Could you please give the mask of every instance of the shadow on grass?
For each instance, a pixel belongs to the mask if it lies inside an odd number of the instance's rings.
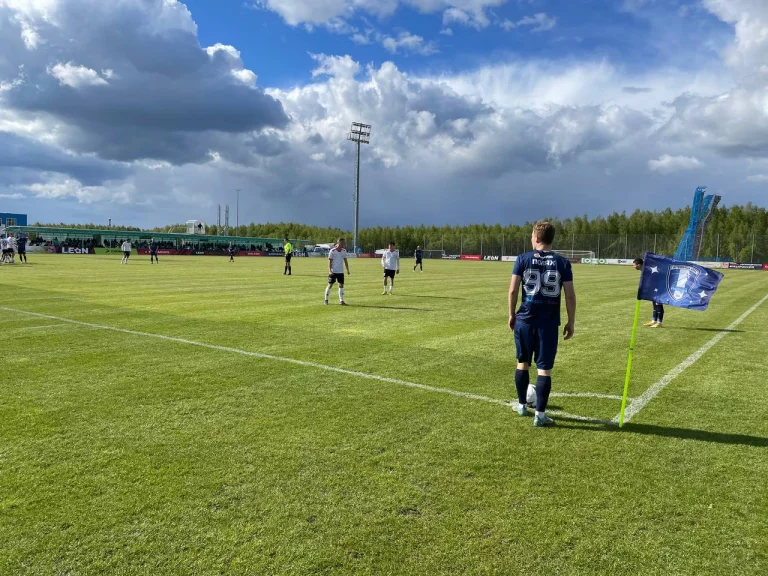
[[[391,310],[404,310],[413,311],[432,312],[431,309],[418,308],[412,307],[385,306],[376,305],[350,304],[349,307],[370,308],[376,309]]]
[[[421,295],[394,294],[394,296],[408,298],[417,298],[436,299],[459,300],[465,300],[468,298],[458,297],[441,296]]]
[[[712,332],[738,333],[744,333],[744,330],[737,330],[716,328],[696,327],[686,327],[665,327],[669,330],[697,331]]]
[[[557,418],[558,422],[568,422],[567,429],[579,429],[596,432],[635,434],[674,438],[686,440],[694,440],[711,443],[751,446],[762,448],[768,448],[768,438],[764,437],[716,432],[693,429],[661,426],[657,425],[628,423],[622,428],[614,424],[601,423],[597,420],[591,425],[578,420],[561,416]]]

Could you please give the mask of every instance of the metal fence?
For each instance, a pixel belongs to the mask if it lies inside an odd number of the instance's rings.
[[[683,235],[677,234],[646,234],[642,235],[624,234],[571,234],[557,237],[554,246],[554,250],[591,251],[598,258],[613,258],[628,259],[642,256],[647,251],[672,257]],[[479,254],[486,256],[518,255],[531,249],[530,234],[512,235],[441,233],[426,236],[418,241],[425,250],[440,250],[447,254]],[[768,263],[768,236],[733,234],[705,234],[697,259],[705,261],[728,261],[748,263]],[[415,246],[411,247],[409,242],[398,242],[404,254],[411,255]]]

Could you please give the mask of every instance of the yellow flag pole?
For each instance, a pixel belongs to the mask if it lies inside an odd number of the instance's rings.
[[[628,397],[629,385],[635,345],[641,305],[641,301],[637,300],[633,326],[628,358],[624,387],[619,420],[619,428],[623,427],[626,406]]]

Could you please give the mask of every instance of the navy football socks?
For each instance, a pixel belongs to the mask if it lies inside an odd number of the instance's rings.
[[[529,383],[529,370],[521,370],[517,369],[515,375],[515,382],[518,398],[519,403],[525,405],[527,397],[527,390]]]
[[[545,412],[548,403],[548,399],[551,391],[552,383],[551,377],[538,375],[536,383],[536,393],[537,397],[536,402],[536,412]]]

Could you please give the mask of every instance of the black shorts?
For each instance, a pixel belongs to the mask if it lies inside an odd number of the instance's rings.
[[[396,274],[396,271],[394,270],[385,269],[384,272],[384,277],[394,279]]]
[[[131,253],[132,252],[127,251],[123,251],[124,256],[125,258],[129,258],[129,257]]]
[[[415,262],[416,265],[420,265],[422,264],[422,260],[421,258],[417,258]]]
[[[331,286],[337,282],[341,285],[343,286],[344,284],[345,277],[344,273],[331,273],[328,277],[328,282]]]
[[[157,251],[150,251],[150,256],[158,257],[156,256],[158,255]]]
[[[20,249],[18,252],[19,255],[24,255],[26,254],[26,250],[24,249]]]
[[[290,253],[285,255],[285,261],[286,263],[290,263],[292,258],[292,253],[291,255]]]

